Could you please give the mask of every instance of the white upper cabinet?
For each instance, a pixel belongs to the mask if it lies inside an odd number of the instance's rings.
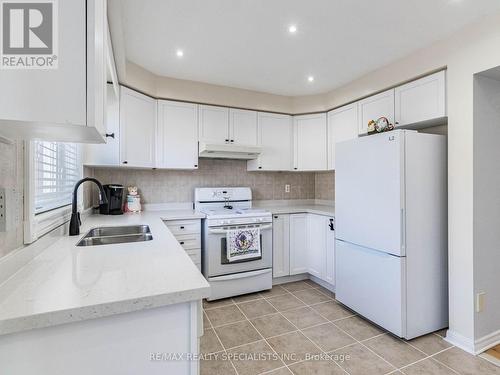
[[[182,169],[196,169],[198,166],[198,104],[159,100],[157,109],[158,113],[157,164],[157,168]]]
[[[204,105],[199,105],[199,141],[210,144],[220,144],[229,143],[230,139],[229,130],[229,108],[225,107],[221,107]]]
[[[258,146],[258,130],[257,111],[230,109],[229,112],[230,119],[229,138],[231,144],[235,144],[251,146]]]
[[[120,112],[119,98],[116,94],[115,89],[112,84],[107,84],[107,98],[106,102],[107,106],[106,117],[106,144],[85,144],[83,148],[84,152],[83,165],[99,166],[116,166],[120,165],[120,129],[119,110]]]
[[[156,129],[156,100],[150,97],[124,87],[121,89],[120,112],[120,134],[121,140],[120,145],[121,163],[128,166],[139,167],[155,167],[155,146],[157,134]]]
[[[257,112],[248,110],[230,109],[226,107],[221,107],[205,105],[199,105],[199,141],[209,144],[235,144],[251,146],[256,146],[258,142]]]
[[[447,116],[446,111],[446,74],[444,70],[436,73],[395,88],[395,126],[405,126],[413,124],[437,121],[438,122]]]
[[[248,161],[247,166],[248,170],[279,171],[286,171],[292,168],[293,125],[292,122],[292,116],[286,115],[258,112],[258,145],[262,147],[262,151],[258,158],[253,160]]]
[[[289,246],[290,252],[290,275],[300,274],[308,272],[308,251],[307,228],[307,214],[291,214],[289,218],[290,222],[290,242]]]
[[[358,117],[359,127],[359,134],[366,134],[368,130],[368,124],[371,120],[375,121],[381,117],[386,117],[389,121],[389,123],[394,124],[394,89],[392,89],[373,96],[369,97],[358,102],[359,107],[358,109],[359,113]]]
[[[303,115],[294,117],[294,170],[306,171],[327,170],[327,120],[326,113],[319,113],[321,114]]]
[[[358,103],[354,103],[328,112],[327,123],[328,121],[328,170],[335,170],[335,145],[340,142],[357,138],[358,136]]]
[[[58,8],[53,12],[57,15],[58,27],[53,36],[57,41],[58,50],[52,51],[57,57],[58,66],[54,69],[0,69],[0,135],[15,139],[30,139],[34,138],[58,141],[103,143],[104,139],[104,126],[106,79],[105,71],[106,57],[106,0],[65,0],[52,3]]]

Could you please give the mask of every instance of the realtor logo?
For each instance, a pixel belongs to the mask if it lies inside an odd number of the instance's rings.
[[[1,37],[0,68],[5,69],[56,69],[58,64],[57,37],[57,0],[33,0],[29,2],[10,0],[0,0]]]

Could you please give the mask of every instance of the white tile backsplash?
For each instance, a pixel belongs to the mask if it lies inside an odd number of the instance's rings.
[[[22,141],[16,141],[12,144],[0,143],[0,187],[7,189],[6,199],[7,213],[7,230],[4,232],[0,232],[0,257],[5,255],[18,248],[23,246],[23,218],[24,164],[24,149]]]

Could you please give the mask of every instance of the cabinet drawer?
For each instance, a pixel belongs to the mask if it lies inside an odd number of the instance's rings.
[[[182,235],[176,236],[176,238],[184,249],[197,249],[201,248],[201,238],[200,234],[193,234],[191,235]]]
[[[176,237],[180,235],[189,234],[199,234],[201,231],[201,225],[200,220],[186,220],[180,221],[167,221],[165,222],[167,226],[170,230]]]

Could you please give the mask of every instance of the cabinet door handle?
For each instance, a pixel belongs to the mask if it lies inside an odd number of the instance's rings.
[[[262,166],[259,166],[258,169],[262,169]]]
[[[232,143],[235,141],[232,139],[229,141]]]
[[[106,132],[105,137],[113,138],[114,140],[115,136],[115,133],[114,132],[112,133],[107,133]]]
[[[123,164],[128,164],[128,161],[123,161]]]
[[[182,241],[178,243],[182,244],[180,245],[184,245],[184,241]]]
[[[193,166],[196,168],[199,166],[196,164]]]
[[[229,139],[225,139],[226,144],[228,141],[229,143]]]
[[[334,231],[334,226],[333,219],[329,219],[329,227],[331,231]]]
[[[185,229],[185,227],[184,226],[180,226],[180,229]]]
[[[278,219],[278,216],[274,216],[275,219]]]

